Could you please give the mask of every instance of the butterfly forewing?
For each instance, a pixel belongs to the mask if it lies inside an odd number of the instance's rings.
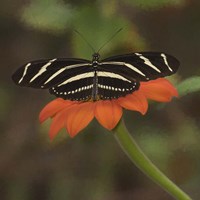
[[[132,77],[140,81],[146,81],[155,79],[160,77],[164,77],[175,73],[177,70],[179,66],[179,62],[177,59],[170,55],[164,53],[156,52],[143,52],[139,53],[134,53],[116,56],[110,57],[103,60],[102,61],[102,67],[106,70],[111,71],[109,70],[117,71],[121,73]]]
[[[52,87],[55,85],[59,84],[61,82],[74,76],[85,71],[87,71],[86,72],[91,70],[91,66],[90,61],[89,61],[82,59],[50,59],[46,60],[40,60],[31,62],[24,65],[15,72],[12,77],[13,81],[17,84],[21,86],[31,87],[36,88],[44,88],[44,89]]]

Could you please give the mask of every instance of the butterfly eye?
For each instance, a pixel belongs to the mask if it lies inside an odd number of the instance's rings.
[[[93,61],[98,61],[100,57],[100,54],[99,53],[95,53],[91,56],[93,57],[92,61],[95,62]]]

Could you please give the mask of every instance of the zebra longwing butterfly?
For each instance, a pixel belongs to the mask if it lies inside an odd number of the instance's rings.
[[[93,101],[98,100],[115,99],[131,93],[139,89],[141,81],[148,81],[167,76],[175,73],[179,66],[179,61],[172,56],[164,53],[156,52],[142,52],[138,53],[133,53],[115,56],[100,60],[100,56],[99,53],[94,53],[91,61],[83,59],[69,58],[60,58],[41,60],[30,62],[24,65],[15,72],[12,77],[13,80],[17,85],[35,88],[48,89],[51,94],[64,99],[80,101],[93,100]]]

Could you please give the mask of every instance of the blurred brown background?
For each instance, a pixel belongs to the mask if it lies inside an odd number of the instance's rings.
[[[1,59],[0,88],[0,200],[65,200],[69,199],[78,200],[133,200],[173,200],[170,196],[135,167],[122,151],[115,140],[111,132],[106,131],[95,121],[73,139],[69,138],[63,129],[52,144],[48,138],[48,129],[50,121],[40,126],[38,119],[38,114],[45,104],[55,98],[45,91],[16,87],[11,79],[12,73],[23,64],[35,59],[61,57],[72,57],[91,58],[92,52],[82,39],[72,31],[77,28],[97,50],[117,29],[123,27],[123,31],[116,36],[100,53],[103,57],[120,53],[139,51],[164,51],[177,57],[182,62],[178,73],[169,79],[179,88],[180,83],[190,77],[199,75],[200,69],[200,2],[196,0],[160,0],[93,1],[89,0],[77,1],[46,0],[42,1],[36,0],[10,0],[1,2],[0,11],[0,55]],[[195,200],[200,199],[200,104],[200,94],[196,90],[180,97],[167,104],[151,103],[148,113],[144,116],[134,112],[124,111],[124,118],[128,128],[142,149],[156,165]],[[190,89],[196,86],[191,84]]]

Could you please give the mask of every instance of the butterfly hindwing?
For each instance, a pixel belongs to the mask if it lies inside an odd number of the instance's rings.
[[[134,78],[129,78],[129,77],[115,71],[116,72],[110,72],[103,70],[103,67],[101,66],[100,65],[99,70],[97,73],[98,81],[98,94],[101,100],[102,99],[116,99],[120,97],[125,96],[128,94],[132,93],[139,88],[139,83],[138,81],[133,79]]]
[[[92,98],[93,82],[94,72],[91,71],[87,72],[87,70],[84,70],[84,72],[78,74],[68,79],[66,79],[55,86],[49,89],[50,93],[56,95],[54,96],[60,97],[64,99],[75,100],[85,100],[90,99]]]

